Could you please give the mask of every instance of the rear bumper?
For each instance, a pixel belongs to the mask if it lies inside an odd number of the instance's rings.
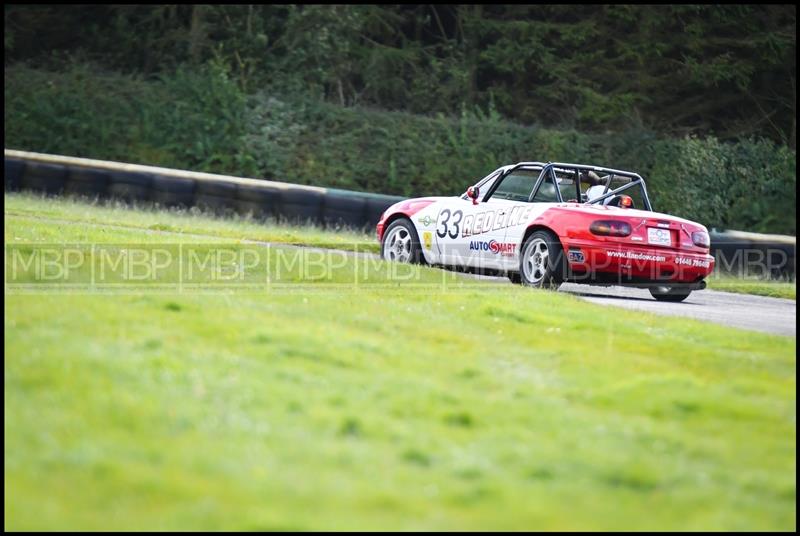
[[[634,284],[660,283],[695,284],[700,282],[714,271],[715,258],[707,253],[689,252],[657,247],[640,247],[610,243],[602,243],[573,241],[565,245],[565,254],[568,265],[575,280],[585,279],[606,280]]]

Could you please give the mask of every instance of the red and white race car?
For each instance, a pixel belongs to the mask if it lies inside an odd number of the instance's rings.
[[[714,270],[714,257],[709,254],[710,241],[707,229],[701,224],[653,211],[643,178],[636,173],[595,166],[561,163],[522,162],[499,168],[473,185],[461,197],[432,197],[408,199],[386,209],[377,225],[382,257],[388,260],[431,264],[487,274],[505,273],[512,281],[535,287],[556,288],[564,281],[604,285],[624,285],[647,288],[657,300],[682,301],[694,290],[705,288],[705,278]]]

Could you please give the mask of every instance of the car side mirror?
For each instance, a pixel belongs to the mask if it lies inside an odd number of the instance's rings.
[[[479,189],[477,186],[470,186],[467,191],[467,195],[472,201],[473,205],[478,205]]]

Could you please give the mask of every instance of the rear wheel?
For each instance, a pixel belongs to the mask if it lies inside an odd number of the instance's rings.
[[[658,301],[673,302],[680,302],[686,299],[691,294],[691,290],[667,286],[658,286],[649,289],[652,296]]]
[[[563,249],[557,237],[546,231],[536,231],[528,237],[522,248],[520,258],[520,278],[523,285],[554,290],[558,288],[564,280],[563,269]]]
[[[381,246],[381,257],[385,260],[407,263],[425,264],[425,261],[418,236],[410,221],[403,218],[395,221],[389,225],[384,234]]]

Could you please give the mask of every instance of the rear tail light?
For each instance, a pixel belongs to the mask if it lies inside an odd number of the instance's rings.
[[[630,235],[632,231],[630,226],[627,222],[616,220],[600,220],[593,222],[590,226],[590,230],[594,235],[624,237]]]
[[[705,248],[710,248],[710,238],[708,233],[704,231],[696,231],[691,234],[693,243],[697,246]]]

